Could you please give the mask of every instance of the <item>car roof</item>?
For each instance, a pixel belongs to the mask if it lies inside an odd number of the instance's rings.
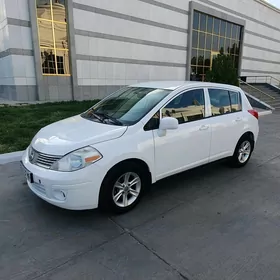
[[[204,82],[190,81],[151,81],[149,82],[145,82],[132,85],[128,86],[131,87],[143,87],[150,88],[171,90],[175,90],[180,87],[185,86],[196,87],[223,87],[227,88],[238,89],[238,87],[230,85],[225,84],[213,83]]]

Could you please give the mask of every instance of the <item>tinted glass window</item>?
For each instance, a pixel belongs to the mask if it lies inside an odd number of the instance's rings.
[[[214,116],[226,114],[240,111],[242,110],[240,93],[236,92],[233,92],[225,90],[219,89],[209,89],[209,95],[211,104],[212,114]]]
[[[167,105],[162,109],[162,117],[173,117],[177,119],[180,125],[187,122],[196,121],[204,118],[205,114],[205,110],[204,89],[197,89],[195,90],[191,90],[180,95],[174,99]]]
[[[242,109],[241,98],[240,93],[236,92],[231,92],[230,90],[229,95],[230,93],[230,97],[232,112],[234,112],[241,111]]]
[[[215,89],[209,89],[209,94],[211,105],[212,112],[212,116],[222,115],[227,113],[231,113],[231,105],[230,100],[229,93],[227,90]]]

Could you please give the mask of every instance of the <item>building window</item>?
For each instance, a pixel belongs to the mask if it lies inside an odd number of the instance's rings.
[[[204,80],[206,72],[211,69],[213,60],[221,50],[226,54],[230,54],[233,59],[234,66],[238,69],[240,50],[242,27],[233,23],[196,11],[194,11],[192,38],[192,46],[191,69],[192,77],[194,77],[198,80]]]
[[[39,36],[42,69],[43,75],[70,75],[69,64],[69,56],[68,35],[66,9],[65,4],[66,0],[36,0],[37,14],[37,20]]]

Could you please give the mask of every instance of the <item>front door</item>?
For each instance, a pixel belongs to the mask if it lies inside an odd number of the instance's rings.
[[[168,176],[208,162],[210,150],[211,130],[208,121],[205,117],[205,96],[204,89],[194,89],[182,93],[169,102],[161,111],[162,117],[172,117],[177,118],[180,127],[176,130],[167,130],[164,136],[157,130],[153,130],[155,147],[155,157],[156,179],[158,180]]]

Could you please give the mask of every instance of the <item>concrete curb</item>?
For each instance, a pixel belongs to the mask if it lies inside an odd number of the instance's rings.
[[[17,151],[19,152],[14,152],[5,154],[1,154],[0,157],[0,165],[1,165],[14,162],[20,161],[22,156],[24,152],[25,151]]]

